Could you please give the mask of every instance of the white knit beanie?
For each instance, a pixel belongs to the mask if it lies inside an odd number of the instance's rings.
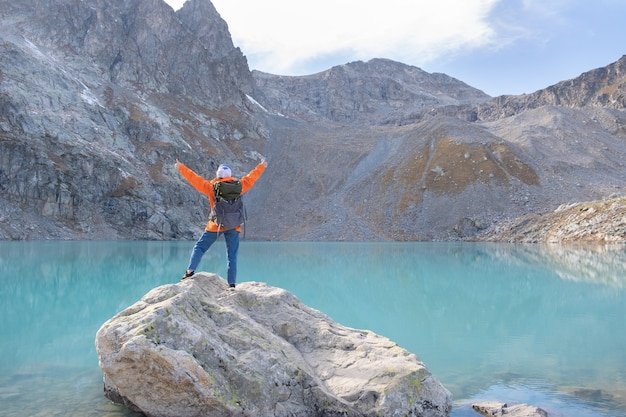
[[[221,164],[218,168],[216,173],[216,177],[219,178],[225,178],[230,177],[232,176],[231,169],[228,165],[224,164]]]

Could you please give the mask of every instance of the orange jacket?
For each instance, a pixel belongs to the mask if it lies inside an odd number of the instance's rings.
[[[237,180],[233,177],[221,178],[216,178],[208,180],[197,174],[185,165],[181,163],[178,169],[182,176],[199,192],[206,195],[209,200],[211,211],[214,207],[215,201],[214,188],[213,186],[216,182],[231,181]],[[265,165],[261,163],[241,179],[242,189],[242,194],[247,192],[261,176],[265,169]],[[204,230],[211,232],[218,232],[220,227],[214,222],[209,220]],[[238,227],[236,229],[239,233],[242,229]]]

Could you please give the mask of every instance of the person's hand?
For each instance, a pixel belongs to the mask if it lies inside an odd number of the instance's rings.
[[[178,171],[179,168],[182,164],[178,159],[176,159],[175,166],[175,167]]]
[[[266,166],[267,168],[268,164],[265,158],[262,158],[261,162],[262,166],[263,164],[265,168]]]

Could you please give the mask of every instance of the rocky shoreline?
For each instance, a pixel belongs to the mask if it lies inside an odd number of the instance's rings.
[[[510,222],[502,222],[475,240],[523,243],[588,243],[621,244],[626,243],[626,197],[617,197],[611,199],[562,205],[551,213],[527,215]]]

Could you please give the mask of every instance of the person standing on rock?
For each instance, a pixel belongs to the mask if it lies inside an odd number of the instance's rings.
[[[237,258],[239,246],[239,235],[242,227],[238,226],[226,230],[211,217],[208,222],[202,235],[196,243],[192,251],[188,267],[183,276],[182,280],[192,277],[204,254],[218,238],[222,233],[225,238],[227,253],[227,280],[230,288],[235,288],[237,271]],[[215,183],[238,181],[232,175],[230,166],[223,164],[219,166],[214,179],[208,180],[199,175],[177,159],[174,166],[186,180],[199,192],[208,197],[211,210],[213,211],[216,203],[215,188]],[[267,167],[267,163],[264,158],[256,167],[240,180],[242,194],[251,189]]]

